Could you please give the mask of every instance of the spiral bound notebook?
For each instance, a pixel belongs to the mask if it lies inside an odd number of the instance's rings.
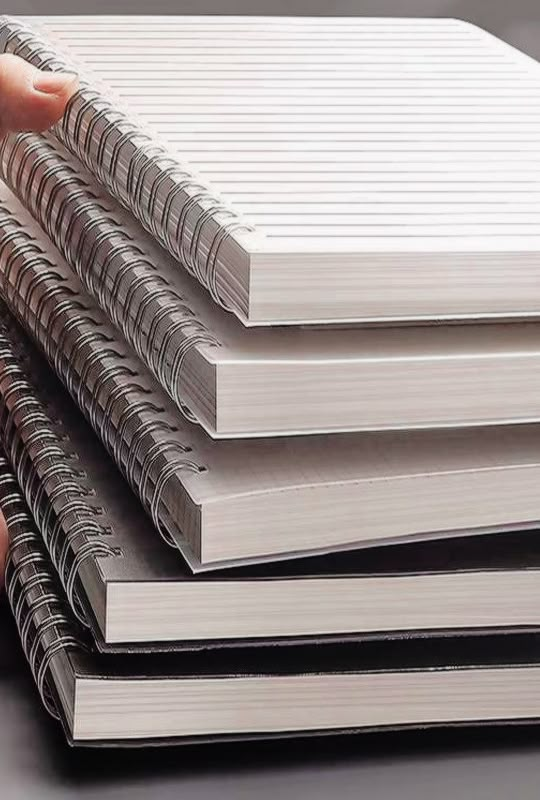
[[[4,421],[5,443],[51,557],[82,625],[90,628],[100,651],[138,650],[150,644],[153,650],[206,648],[234,644],[240,639],[259,645],[265,640],[285,644],[308,638],[319,642],[360,636],[366,638],[433,633],[445,634],[539,629],[540,621],[535,590],[540,570],[537,532],[499,534],[487,549],[478,539],[378,550],[259,567],[194,578],[170,549],[165,547],[96,440],[54,380],[48,379],[35,357],[22,362],[40,389],[24,383],[14,359],[9,362],[3,349],[2,377],[8,367],[13,381],[8,387],[0,377],[2,399],[14,384],[18,393],[18,408],[29,408],[31,431],[24,415],[10,430]],[[29,349],[18,349],[19,361]],[[77,513],[78,527],[73,524],[73,513]],[[13,329],[6,337],[14,343]]]
[[[101,657],[91,651],[90,643],[67,605],[12,475],[7,474],[5,460],[0,458],[0,506],[9,526],[10,546],[6,574],[6,588],[23,646],[45,707],[63,724],[69,743],[78,745],[161,744],[214,740],[326,734],[388,728],[487,723],[536,722],[540,716],[540,654],[538,638],[513,639],[510,648],[504,640],[468,642],[465,648],[456,641],[437,643],[435,648],[424,642],[371,643],[334,649],[290,649],[262,648],[258,650],[147,656]]]
[[[164,546],[95,438],[62,391],[20,339],[13,324],[0,334],[0,399],[3,412],[1,428],[10,459],[73,608],[82,624],[91,628],[99,650],[138,650],[148,644],[154,649],[189,649],[234,644],[238,639],[286,644],[301,639],[322,640],[435,633],[443,634],[537,629],[540,625],[535,589],[539,573],[537,532],[500,534],[490,542],[489,553],[479,539],[396,548],[278,564],[194,578],[170,549]],[[24,379],[20,363],[36,383]]]
[[[534,105],[540,88],[539,64],[480,29],[459,20],[206,17],[65,17],[2,18],[0,48],[50,69],[74,68],[82,74],[82,87],[55,134],[210,292],[214,299],[249,325],[307,322],[516,318],[539,315],[538,124]]]
[[[540,324],[450,326],[425,328],[361,330],[245,330],[239,322],[213,304],[194,280],[182,274],[167,255],[61,146],[36,135],[7,136],[0,147],[0,173],[58,246],[90,292],[185,414],[201,423],[213,437],[245,436],[364,429],[429,427],[539,421],[540,367]]]
[[[11,323],[0,335],[0,408],[6,403],[1,427],[12,463],[26,492],[48,548],[79,618],[92,628],[99,647],[104,650],[147,643],[158,649],[171,642],[178,648],[224,644],[239,639],[283,638],[387,635],[401,631],[409,633],[536,628],[540,622],[534,591],[538,579],[537,532],[514,533],[491,538],[489,549],[477,538],[355,553],[259,567],[194,579],[175,553],[165,547],[96,440],[62,390]],[[20,263],[29,292],[36,283],[65,309],[66,289],[77,306],[85,306],[84,296],[73,292],[67,280],[48,283],[46,266],[37,259],[35,246],[27,252],[37,271],[33,274]],[[76,510],[85,527],[73,526],[69,513]],[[54,327],[49,325],[50,343],[59,343]],[[28,295],[19,281],[21,308]],[[82,401],[81,386],[71,382],[72,389]],[[72,329],[75,316],[64,320],[66,329]],[[9,426],[8,401],[16,418]],[[19,409],[29,408],[29,423]],[[106,431],[106,417],[101,417],[101,431]],[[77,498],[77,509],[73,505],[73,491]],[[111,373],[104,362],[102,372]],[[95,359],[87,352],[87,363]],[[84,329],[79,334],[88,342]]]
[[[538,491],[538,425],[467,431],[388,433],[227,442],[214,442],[180,416],[104,318],[56,252],[14,199],[6,196],[0,216],[0,286],[7,303],[41,347],[143,503],[161,534],[182,551],[193,571],[368,545],[535,526],[540,517]],[[4,392],[13,373],[8,370]]]

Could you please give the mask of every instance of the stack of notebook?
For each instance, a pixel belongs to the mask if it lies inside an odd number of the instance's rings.
[[[11,539],[5,586],[42,701],[62,721],[69,741],[79,744],[160,743],[232,738],[304,735],[441,724],[524,722],[540,719],[540,320],[539,137],[540,66],[477,28],[456,20],[237,18],[5,18],[0,18],[0,51],[15,53],[43,69],[78,71],[82,86],[53,132],[10,135],[0,142],[0,438],[2,446],[0,501]]]

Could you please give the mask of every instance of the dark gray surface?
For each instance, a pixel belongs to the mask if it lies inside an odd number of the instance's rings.
[[[4,607],[0,609],[0,800],[71,800],[78,797],[93,800],[140,800],[154,796],[158,800],[273,800],[277,797],[316,800],[429,800],[536,800],[540,795],[540,731],[536,728],[425,733],[346,738],[303,743],[139,752],[72,751],[64,743],[59,727],[43,713]],[[244,13],[339,14],[448,16],[469,19],[540,58],[540,0],[297,0],[151,0],[45,0],[4,0],[1,12],[42,14],[87,12],[94,13]]]

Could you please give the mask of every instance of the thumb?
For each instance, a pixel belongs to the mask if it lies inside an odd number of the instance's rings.
[[[8,132],[23,131],[41,131],[50,127],[60,119],[68,101],[77,89],[78,83],[76,75],[71,73],[51,72],[40,71],[24,60],[11,54],[0,55],[0,137]]]

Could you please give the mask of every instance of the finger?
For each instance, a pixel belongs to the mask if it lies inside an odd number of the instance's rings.
[[[11,54],[0,55],[0,136],[9,132],[22,131],[42,131],[50,127],[60,119],[70,98],[76,90],[78,85],[77,75],[70,73],[46,72],[40,71],[24,60]]]
[[[0,513],[0,589],[2,588],[4,581],[4,573],[5,561],[7,552],[8,544],[8,539],[7,528],[3,517]]]

